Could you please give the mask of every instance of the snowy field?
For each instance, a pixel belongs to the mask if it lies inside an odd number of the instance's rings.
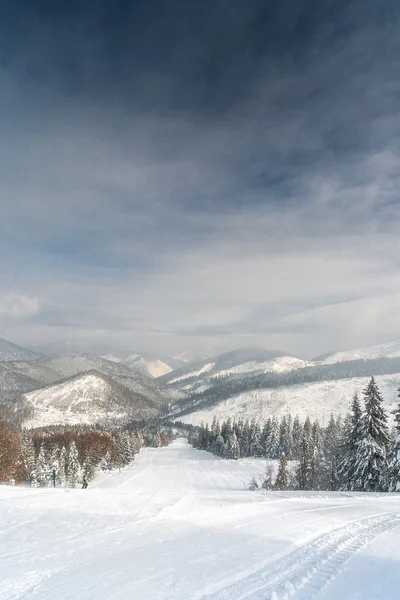
[[[0,486],[0,600],[280,600],[284,599],[365,600],[394,600],[400,596],[400,495],[250,492],[244,489],[252,476],[262,477],[265,462],[259,460],[225,461],[191,448],[182,439],[165,448],[143,450],[134,464],[119,474],[103,475],[86,490],[25,489]]]
[[[331,413],[344,416],[348,413],[352,398],[356,390],[361,396],[371,377],[359,377],[361,378],[343,379],[280,387],[273,390],[269,389],[254,390],[237,395],[223,401],[212,407],[185,415],[176,417],[180,421],[198,426],[202,422],[211,424],[214,416],[221,421],[231,418],[239,419],[254,418],[262,423],[272,416],[280,418],[286,415],[299,416],[301,420],[305,420],[308,416],[313,419],[318,419],[322,425],[326,425],[329,420]],[[384,398],[384,405],[390,419],[392,410],[398,405],[397,391],[400,385],[400,373],[378,376],[375,379]]]

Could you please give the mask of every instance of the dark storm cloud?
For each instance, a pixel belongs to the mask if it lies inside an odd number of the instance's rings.
[[[2,271],[0,305],[6,334],[22,341],[24,336],[55,338],[69,328],[71,335],[109,336],[124,343],[177,349],[181,343],[201,344],[198,338],[238,335],[299,351],[319,352],[337,345],[356,344],[393,333],[392,323],[398,307],[397,243],[399,219],[400,61],[400,6],[394,1],[286,0],[282,2],[219,0],[198,2],[170,1],[9,1],[3,1],[0,28],[0,198],[2,213],[0,244]]]

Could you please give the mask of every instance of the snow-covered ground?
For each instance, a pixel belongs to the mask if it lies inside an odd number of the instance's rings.
[[[345,416],[348,412],[354,392],[359,392],[362,401],[362,391],[366,388],[370,377],[351,378],[280,387],[275,389],[254,390],[237,395],[208,408],[177,417],[179,421],[200,426],[202,422],[211,424],[215,415],[221,422],[227,418],[244,419],[255,419],[262,423],[270,417],[275,416],[279,418],[285,415],[298,415],[303,421],[307,416],[320,420],[321,424],[326,424],[329,420],[331,413]],[[380,375],[375,378],[384,399],[384,405],[390,419],[393,419],[391,411],[398,405],[398,389],[400,385],[400,374]]]
[[[381,357],[394,358],[400,356],[400,338],[389,342],[375,345],[352,350],[343,351],[332,354],[326,357],[322,362],[322,364],[333,364],[339,362],[358,360],[368,360]]]
[[[333,600],[395,600],[400,588],[400,495],[356,495],[337,493],[294,493],[250,492],[244,488],[253,475],[261,477],[265,465],[261,460],[225,461],[191,448],[183,439],[166,448],[143,450],[135,463],[118,474],[103,475],[86,490],[27,489],[0,486],[0,600],[236,600],[318,599]]]

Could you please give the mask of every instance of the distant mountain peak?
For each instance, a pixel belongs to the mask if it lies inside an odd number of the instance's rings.
[[[41,356],[37,353],[32,351],[1,338],[0,339],[0,362],[23,361],[31,361],[36,360]]]

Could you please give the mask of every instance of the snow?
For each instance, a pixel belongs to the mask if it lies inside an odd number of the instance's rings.
[[[173,368],[163,361],[153,357],[153,358],[143,356],[139,354],[132,354],[124,359],[123,362],[126,365],[130,367],[135,368],[147,375],[156,378],[171,372]]]
[[[197,377],[203,374],[208,372],[214,367],[215,363],[206,363],[201,369],[187,373],[183,375],[170,380],[169,381],[168,383],[171,384],[186,380],[192,377]]]
[[[196,425],[200,425],[202,421],[211,424],[214,415],[221,421],[229,418],[256,419],[262,423],[272,416],[280,417],[290,414],[294,417],[297,413],[303,421],[307,416],[319,419],[322,424],[328,421],[331,413],[344,415],[348,413],[352,397],[355,391],[362,393],[370,378],[358,378],[344,379],[281,387],[274,389],[265,389],[246,392],[232,397],[206,409],[177,417],[179,421]],[[388,412],[394,409],[398,402],[397,389],[400,385],[400,374],[381,375],[375,378],[385,401],[384,405]]]
[[[110,397],[116,396],[111,383],[107,382],[101,375],[89,372],[70,380],[28,393],[24,395],[27,402],[33,409],[33,416],[23,424],[27,428],[48,426],[58,424],[92,424],[100,422],[116,421],[124,419],[125,411],[109,402]]]
[[[395,340],[388,343],[379,344],[367,347],[335,353],[324,359],[321,364],[333,364],[338,362],[342,362],[358,360],[367,360],[384,357],[389,358],[393,358],[400,357],[400,340]]]
[[[0,362],[21,361],[32,361],[38,359],[39,355],[36,353],[27,349],[0,338]]]
[[[283,356],[272,360],[263,362],[251,361],[240,364],[231,368],[218,371],[214,376],[224,376],[234,374],[245,374],[249,373],[253,374],[273,372],[279,373],[282,372],[288,372],[294,370],[311,366],[313,363],[291,356]]]
[[[371,494],[250,492],[244,489],[252,476],[263,472],[264,464],[261,460],[224,461],[190,447],[181,439],[166,448],[144,449],[134,464],[123,471],[102,475],[85,490],[37,489],[0,486],[0,596],[2,600],[122,600],[128,598],[143,600],[290,600],[338,600],[392,600],[397,597],[400,584],[400,499],[398,495]]]
[[[174,396],[179,398],[179,394],[173,393],[165,386],[160,386],[151,378],[144,375],[144,374],[125,365],[122,362],[118,363],[107,360],[100,357],[83,354],[69,354],[52,357],[44,360],[43,364],[56,371],[63,377],[70,377],[74,375],[92,370],[96,370],[111,377],[117,382],[129,388],[130,390],[147,398],[158,405]]]
[[[120,363],[121,361],[122,360],[118,357],[112,354],[104,354],[106,355],[101,355],[100,358],[102,358],[111,362]]]

